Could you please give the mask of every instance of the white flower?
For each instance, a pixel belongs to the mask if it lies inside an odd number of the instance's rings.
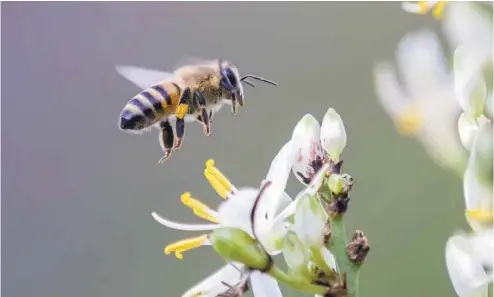
[[[264,193],[265,198],[260,200],[256,207],[256,215],[252,223],[250,216],[253,210],[259,190],[254,188],[244,188],[236,189],[230,182],[214,165],[214,161],[209,160],[206,164],[205,176],[220,196],[227,200],[219,205],[217,212],[212,210],[192,197],[187,193],[182,196],[182,202],[187,206],[193,209],[194,213],[202,218],[210,221],[214,224],[186,224],[170,221],[153,212],[152,216],[161,224],[170,228],[185,231],[211,231],[218,228],[225,227],[239,228],[254,238],[254,229],[259,240],[266,250],[272,254],[278,254],[286,230],[282,219],[275,222],[277,212],[291,203],[291,198],[284,192],[287,180],[294,161],[295,149],[291,140],[280,151],[271,163],[266,181],[270,182]],[[257,292],[255,297],[264,296],[262,291],[271,296],[281,296],[277,283],[269,275],[254,273],[251,277],[253,290]],[[211,245],[207,233],[198,237],[183,240],[164,247],[166,255],[175,251],[177,258],[182,258],[182,252],[201,246]],[[202,289],[205,285],[214,287],[212,293],[224,290],[224,286],[217,280],[222,278],[215,274],[204,282],[188,291],[185,296]],[[218,274],[231,270],[231,268],[225,267]]]
[[[492,159],[493,149],[492,121],[485,121],[480,127],[476,135],[471,151],[469,163],[464,175],[463,186],[466,211],[467,219],[472,229],[477,232],[487,229],[492,229],[493,225],[493,209],[494,205],[492,173],[493,157]]]
[[[453,80],[445,64],[442,48],[435,34],[429,30],[422,30],[405,35],[400,42],[396,51],[396,61],[402,84],[400,83],[392,65],[386,62],[378,64],[375,69],[375,89],[381,104],[388,115],[392,118],[399,133],[414,137],[420,141],[434,161],[443,167],[457,171],[463,172],[467,157],[457,131],[457,121],[461,111],[454,92]]]
[[[234,286],[241,282],[243,265],[239,263],[229,263],[218,270],[185,292],[181,297],[215,297],[231,288],[228,286]]]
[[[271,276],[255,271],[251,272],[246,270],[242,264],[233,262],[224,266],[185,292],[181,297],[217,297],[217,296],[233,290],[242,292],[242,287],[246,282],[248,277],[250,279],[253,293],[255,297],[283,297],[279,288],[276,282]]]
[[[423,15],[427,14],[432,8],[433,14],[433,16],[438,19],[442,17],[444,7],[446,3],[445,1],[416,1],[417,3],[406,2],[402,3],[402,7],[405,11],[410,13]]]
[[[494,234],[491,230],[482,234],[468,235],[460,234],[453,236],[447,241],[445,255],[446,253],[446,263],[449,275],[456,294],[460,297],[487,296],[488,284],[493,282],[493,266]]]
[[[297,178],[304,184],[308,184],[316,173],[327,160],[326,153],[334,161],[338,161],[341,153],[346,145],[346,131],[342,120],[338,113],[333,109],[329,108],[325,115],[321,127],[317,120],[310,114],[305,115],[297,124],[294,129],[292,136],[292,140],[296,143],[299,148],[296,155],[296,161],[293,167],[293,171]]]

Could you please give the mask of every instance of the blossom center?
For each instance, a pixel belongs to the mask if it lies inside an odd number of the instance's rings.
[[[205,177],[218,194],[218,195],[224,199],[227,199],[228,195],[232,192],[233,188],[232,184],[230,182],[215,166],[214,160],[211,159],[206,162],[206,168],[204,172]]]
[[[183,252],[205,245],[209,243],[208,236],[209,235],[205,234],[200,236],[181,240],[166,246],[164,250],[164,254],[168,255],[174,251],[175,255],[178,259],[182,259],[183,257]]]
[[[396,120],[397,129],[400,134],[409,136],[417,134],[422,125],[423,120],[422,115],[419,108],[415,106],[410,106],[404,110],[401,114],[399,114]]]
[[[466,215],[468,219],[479,220],[477,221],[488,223],[492,223],[494,219],[494,212],[491,210],[485,210],[475,209],[473,210],[468,210],[466,211]]]
[[[198,216],[199,217],[214,223],[219,223],[219,221],[215,212],[210,209],[209,207],[198,200],[194,198],[193,199],[188,191],[181,196],[181,200],[184,205],[192,209],[194,214]]]

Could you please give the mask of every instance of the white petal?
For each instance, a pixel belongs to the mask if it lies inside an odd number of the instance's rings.
[[[494,247],[494,238],[491,236],[490,240],[484,241],[485,246],[476,246],[472,245],[472,240],[462,235],[455,235],[449,239],[446,245],[446,263],[449,275],[453,286],[456,292],[459,297],[469,297],[475,294],[481,294],[486,292],[488,283],[492,281],[492,275],[488,276],[483,265],[491,265],[492,270],[492,262],[487,262],[489,259],[484,262],[475,255],[475,250],[482,249],[489,255]],[[492,255],[490,260],[492,261]]]
[[[397,66],[405,84],[407,92],[412,98],[416,98],[435,89],[440,85],[446,82],[449,76],[445,63],[444,53],[440,44],[438,38],[434,32],[425,28],[424,30],[409,33],[401,39],[396,51]]]
[[[465,46],[460,46],[455,50],[454,57],[454,69],[455,91],[458,101],[463,110],[470,115],[475,118],[483,113],[487,92],[487,87],[482,75],[483,63],[485,61],[480,61],[478,56],[469,48]]]
[[[253,271],[250,277],[252,287],[253,295],[256,297],[283,297],[281,292],[278,284],[276,280],[267,274],[262,273],[259,271]]]
[[[323,247],[319,248],[321,249],[321,253],[328,266],[336,271],[338,271],[335,257],[334,256],[329,249],[323,246]]]
[[[267,211],[267,219],[272,221],[282,198],[284,199],[286,185],[293,165],[295,161],[295,156],[296,152],[293,140],[291,140],[284,145],[273,160],[265,179],[271,182],[270,187],[266,189],[265,193],[266,197],[261,201],[264,204]]]
[[[394,119],[401,115],[403,111],[410,101],[402,87],[398,81],[396,74],[392,66],[388,63],[379,63],[374,69],[374,88],[381,105],[389,116]]]
[[[250,188],[241,188],[227,200],[221,203],[218,208],[218,216],[221,226],[225,226],[234,228],[238,228],[246,232],[253,237],[252,226],[250,216],[255,200],[260,189]],[[264,216],[259,216],[259,218],[264,218]]]
[[[479,127],[475,119],[474,119],[470,116],[464,113],[462,113],[458,121],[458,129],[460,138],[465,148],[466,148],[469,152],[473,144],[475,137]]]
[[[278,224],[294,214],[298,206],[298,201],[302,198],[308,195],[312,195],[316,193],[320,188],[324,179],[325,174],[329,168],[329,164],[325,164],[316,174],[309,185],[308,185],[301,191],[297,195],[291,204],[286,207],[282,212],[278,214],[274,220],[274,224]]]
[[[275,215],[277,215],[280,213],[293,202],[293,199],[285,192],[283,195],[281,200],[280,201],[277,211]]]
[[[420,5],[417,3],[409,2],[406,2],[402,3],[402,9],[407,12],[410,13],[417,14],[422,13]],[[426,12],[430,10],[433,6],[439,2],[440,1],[426,1],[427,10]]]
[[[444,30],[453,47],[464,45],[474,49],[476,55],[486,60],[492,59],[493,45],[492,17],[489,13],[482,11],[476,7],[477,4],[466,2],[456,2],[448,4],[449,8],[445,11],[445,15],[443,23]]]
[[[234,286],[239,283],[241,279],[241,275],[240,271],[244,265],[237,263],[232,263],[224,266],[202,281],[194,286],[183,294],[182,297],[215,297],[229,289],[229,288],[221,283],[224,282],[232,286]],[[233,267],[234,264],[237,268]]]
[[[294,217],[294,223],[293,228],[302,242],[310,247],[317,248],[323,245],[323,241],[326,223],[328,219],[328,215],[324,209],[319,198],[315,196],[311,196],[307,195],[299,200]]]
[[[321,126],[321,132],[320,137],[322,146],[330,155],[332,158],[339,159],[340,154],[343,150],[346,145],[347,137],[345,127],[342,120],[340,116],[333,108],[329,108],[324,117]]]
[[[491,211],[494,205],[492,177],[492,162],[493,164],[492,153],[493,149],[492,144],[493,139],[492,130],[492,123],[488,121],[482,123],[477,133],[475,141],[471,150],[470,159],[464,177],[463,186],[465,202],[467,210],[480,210]],[[477,231],[483,229],[482,222],[477,222],[473,220],[469,222],[472,228]]]
[[[153,212],[152,215],[155,220],[159,223],[169,228],[185,231],[207,231],[216,229],[220,227],[220,225],[218,224],[187,224],[175,222],[164,218],[157,214],[158,213]]]
[[[292,138],[296,152],[295,163],[293,166],[293,172],[299,181],[303,182],[298,173],[306,176],[311,173],[308,164],[318,156],[322,155],[322,150],[320,142],[320,125],[316,118],[309,114],[306,114],[297,124],[293,131]]]

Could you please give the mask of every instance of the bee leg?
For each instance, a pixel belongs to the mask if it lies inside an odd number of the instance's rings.
[[[160,145],[163,151],[164,151],[164,156],[157,162],[161,163],[164,163],[170,157],[172,153],[172,149],[174,141],[174,135],[172,127],[169,121],[166,119],[160,123],[161,132],[160,137]]]
[[[210,110],[209,113],[209,122],[212,123],[212,119],[214,115],[214,114],[213,110]]]
[[[182,93],[180,100],[175,112],[176,118],[176,136],[175,143],[173,149],[178,149],[181,147],[185,131],[185,123],[184,119],[188,112],[189,104],[189,100],[191,96],[191,92],[190,88],[185,88]]]
[[[194,93],[194,99],[197,103],[201,111],[201,114],[199,118],[198,116],[198,120],[200,120],[203,125],[204,132],[206,136],[210,136],[210,121],[208,113],[206,107],[206,102],[204,97],[200,91],[196,90]]]
[[[233,100],[231,100],[232,105],[231,110],[234,116],[235,115],[237,114],[236,104],[237,104],[236,100],[231,99]]]

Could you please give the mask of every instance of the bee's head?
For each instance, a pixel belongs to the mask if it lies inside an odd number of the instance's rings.
[[[277,86],[275,82],[268,80],[258,76],[252,75],[247,75],[240,77],[238,70],[232,63],[225,61],[220,60],[219,64],[221,76],[221,80],[220,85],[230,93],[230,97],[232,101],[237,101],[241,107],[244,103],[244,95],[242,83],[244,83],[252,87],[255,87],[255,84],[247,80],[249,78],[271,84]]]
[[[220,60],[220,65],[221,79],[220,83],[223,88],[227,90],[230,94],[229,99],[230,97],[232,101],[236,101],[242,107],[244,103],[244,99],[243,86],[242,86],[238,70],[234,65],[229,62],[225,61],[221,62]]]

